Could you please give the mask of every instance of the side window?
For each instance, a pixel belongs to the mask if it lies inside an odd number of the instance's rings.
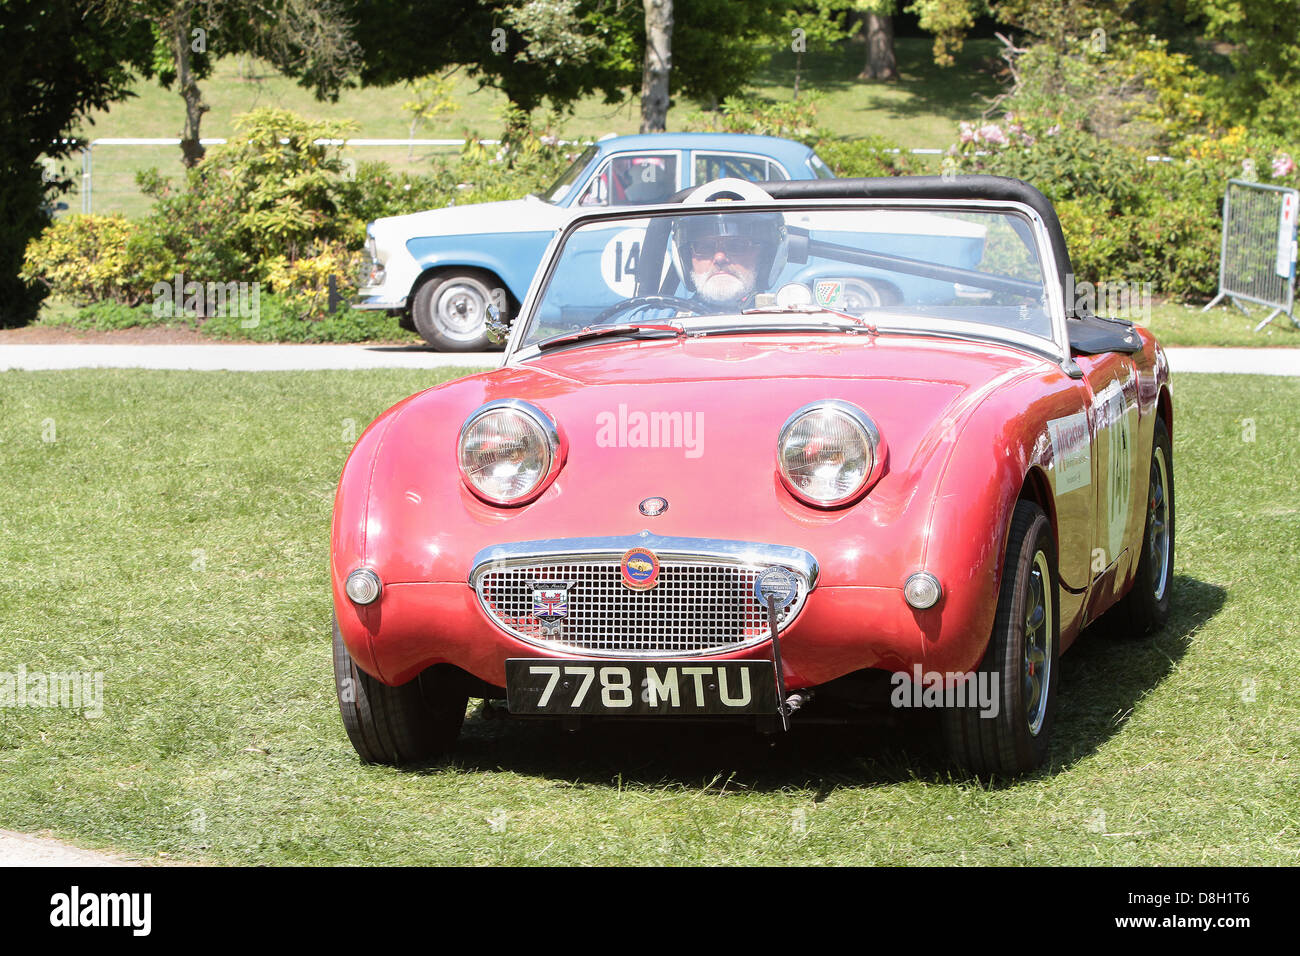
[[[695,181],[697,185],[723,178],[737,178],[753,182],[771,179],[784,179],[788,178],[778,165],[764,158],[758,157],[721,154],[695,153]]]
[[[817,179],[827,179],[836,178],[834,173],[824,161],[814,153],[808,157],[808,162]]]
[[[677,154],[626,154],[613,157],[601,167],[579,200],[579,206],[616,206],[649,204],[667,201],[677,190]]]

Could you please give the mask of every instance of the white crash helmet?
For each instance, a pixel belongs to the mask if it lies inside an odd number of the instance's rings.
[[[788,261],[789,239],[783,215],[778,212],[745,212],[743,207],[716,214],[700,214],[681,216],[674,220],[669,247],[673,264],[684,286],[691,291],[695,292],[690,266],[689,243],[695,240],[731,236],[744,236],[758,241],[760,250],[756,271],[756,291],[772,289]],[[699,187],[686,197],[682,204],[689,206],[715,202],[773,201],[771,195],[755,184],[744,180],[729,178],[710,182]]]

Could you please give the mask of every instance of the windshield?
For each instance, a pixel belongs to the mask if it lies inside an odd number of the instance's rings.
[[[575,183],[581,173],[596,155],[599,147],[592,145],[582,152],[579,156],[551,186],[544,192],[538,195],[540,199],[556,205],[563,200]]]
[[[792,321],[816,325],[851,322],[893,329],[968,333],[1033,345],[1053,342],[1053,326],[1044,295],[1044,275],[1029,219],[1016,212],[975,210],[968,206],[933,208],[823,206],[755,210],[720,203],[646,215],[602,218],[571,229],[557,252],[518,344],[523,347],[593,326],[677,322],[687,328],[729,326],[790,329]]]

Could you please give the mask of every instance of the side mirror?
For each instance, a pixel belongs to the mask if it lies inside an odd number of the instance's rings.
[[[495,346],[500,346],[505,344],[508,338],[510,330],[510,324],[503,319],[500,310],[493,304],[489,303],[486,308],[485,331],[488,341]]]

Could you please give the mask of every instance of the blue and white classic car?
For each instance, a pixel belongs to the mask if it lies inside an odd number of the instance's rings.
[[[664,202],[682,189],[725,177],[754,181],[835,178],[829,168],[807,145],[775,137],[715,133],[672,133],[610,137],[589,146],[547,191],[518,200],[450,207],[376,220],[367,226],[367,254],[356,309],[386,310],[401,317],[402,326],[418,332],[431,346],[446,352],[491,349],[484,326],[488,304],[495,304],[508,324],[523,299],[550,240],[573,216],[599,208]],[[632,276],[639,248],[630,243],[618,261],[602,262],[602,268]],[[606,281],[616,287],[621,276],[611,274]]]

